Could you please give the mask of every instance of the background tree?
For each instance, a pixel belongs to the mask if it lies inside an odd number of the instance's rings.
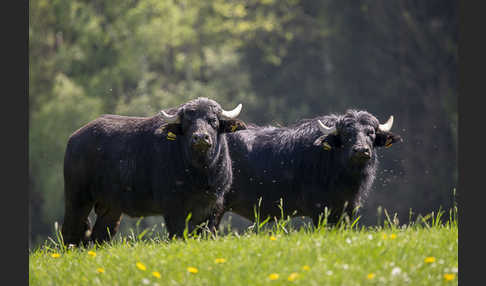
[[[397,212],[401,221],[406,223],[410,208],[417,214],[452,206],[452,189],[457,186],[457,62],[458,26],[457,3],[451,0],[411,1],[391,1],[231,0],[198,1],[194,0],[128,0],[122,1],[40,0],[29,2],[29,177],[30,237],[34,246],[51,234],[54,221],[61,222],[63,214],[62,160],[68,136],[84,124],[104,113],[127,115],[151,116],[161,109],[173,106],[199,96],[211,97],[229,108],[243,101],[242,119],[262,124],[290,124],[299,119],[336,112],[341,114],[348,108],[367,109],[383,121],[393,114],[396,118],[394,130],[404,137],[404,143],[382,151],[380,172],[372,194],[364,208],[362,221],[368,224],[376,223],[377,207],[382,206],[392,212]],[[162,222],[161,218],[144,219],[143,226]],[[123,228],[132,227],[136,220],[124,220]]]

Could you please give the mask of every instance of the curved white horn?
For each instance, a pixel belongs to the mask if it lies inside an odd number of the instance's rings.
[[[167,123],[172,124],[176,123],[180,123],[180,120],[178,114],[172,115],[170,115],[163,111],[160,111],[160,112],[162,116],[165,120]]]
[[[330,127],[325,126],[320,120],[316,120],[318,121],[318,125],[321,132],[325,135],[327,135],[335,132],[336,131],[336,127],[335,126],[330,128]]]
[[[240,113],[242,108],[242,104],[240,102],[237,107],[230,111],[228,111],[222,110],[222,111],[221,115],[222,119],[235,119]]]
[[[386,123],[382,124],[380,124],[378,129],[381,131],[386,132],[390,131],[392,127],[394,118],[393,115],[391,115]]]

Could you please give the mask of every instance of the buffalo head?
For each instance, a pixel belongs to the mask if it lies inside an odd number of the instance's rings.
[[[216,101],[205,98],[198,98],[181,105],[172,115],[162,110],[160,113],[167,123],[169,131],[176,135],[181,135],[180,138],[186,157],[197,167],[203,167],[209,165],[219,151],[220,137],[221,133],[232,132],[246,128],[242,121],[236,119],[240,113],[242,108],[241,104],[232,110],[228,111],[223,109]]]
[[[314,145],[318,145],[329,151],[333,149],[340,150],[344,160],[349,160],[357,164],[365,163],[375,157],[375,147],[389,147],[394,143],[398,141],[402,141],[401,137],[390,132],[393,122],[393,116],[391,116],[386,123],[381,124],[376,117],[365,111],[348,110],[345,115],[336,117],[336,119],[325,123],[330,126],[328,126],[319,120],[316,121],[323,135],[318,138],[314,141]]]

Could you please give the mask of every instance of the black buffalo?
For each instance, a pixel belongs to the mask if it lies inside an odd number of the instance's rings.
[[[170,236],[175,235],[179,236],[184,232],[186,215],[192,213],[191,226],[207,221],[214,226],[215,217],[222,207],[224,193],[229,189],[232,179],[232,166],[224,133],[244,129],[244,124],[236,119],[241,110],[241,104],[232,111],[224,111],[217,102],[204,98],[199,98],[151,117],[132,117],[112,115],[104,115],[82,127],[71,135],[68,141],[64,162],[65,204],[65,212],[62,234],[66,244],[76,244],[80,242],[109,240],[117,231],[123,213],[134,217],[156,215],[163,215]],[[93,206],[98,218],[92,230],[88,216]]]
[[[384,124],[380,124],[376,117],[365,111],[348,110],[345,114],[324,116],[302,121],[293,126],[280,128],[270,126],[264,127],[248,124],[247,129],[233,133],[227,136],[230,152],[233,162],[233,183],[230,191],[225,197],[225,210],[234,212],[251,220],[254,216],[254,207],[261,197],[260,216],[264,217],[281,215],[278,205],[282,197],[285,215],[292,215],[295,210],[297,215],[309,216],[316,225],[325,207],[331,210],[329,218],[329,223],[335,223],[344,210],[349,215],[367,194],[374,180],[378,162],[376,148],[384,146],[389,147],[392,143],[403,140],[389,131],[393,123],[393,116]]]

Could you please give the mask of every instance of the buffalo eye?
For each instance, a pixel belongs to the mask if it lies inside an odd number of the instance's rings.
[[[217,127],[217,119],[213,117],[209,117],[211,118],[208,118],[208,122],[211,126],[216,127]]]
[[[376,134],[375,133],[374,129],[370,129],[367,131],[367,135],[371,137],[372,137]]]

